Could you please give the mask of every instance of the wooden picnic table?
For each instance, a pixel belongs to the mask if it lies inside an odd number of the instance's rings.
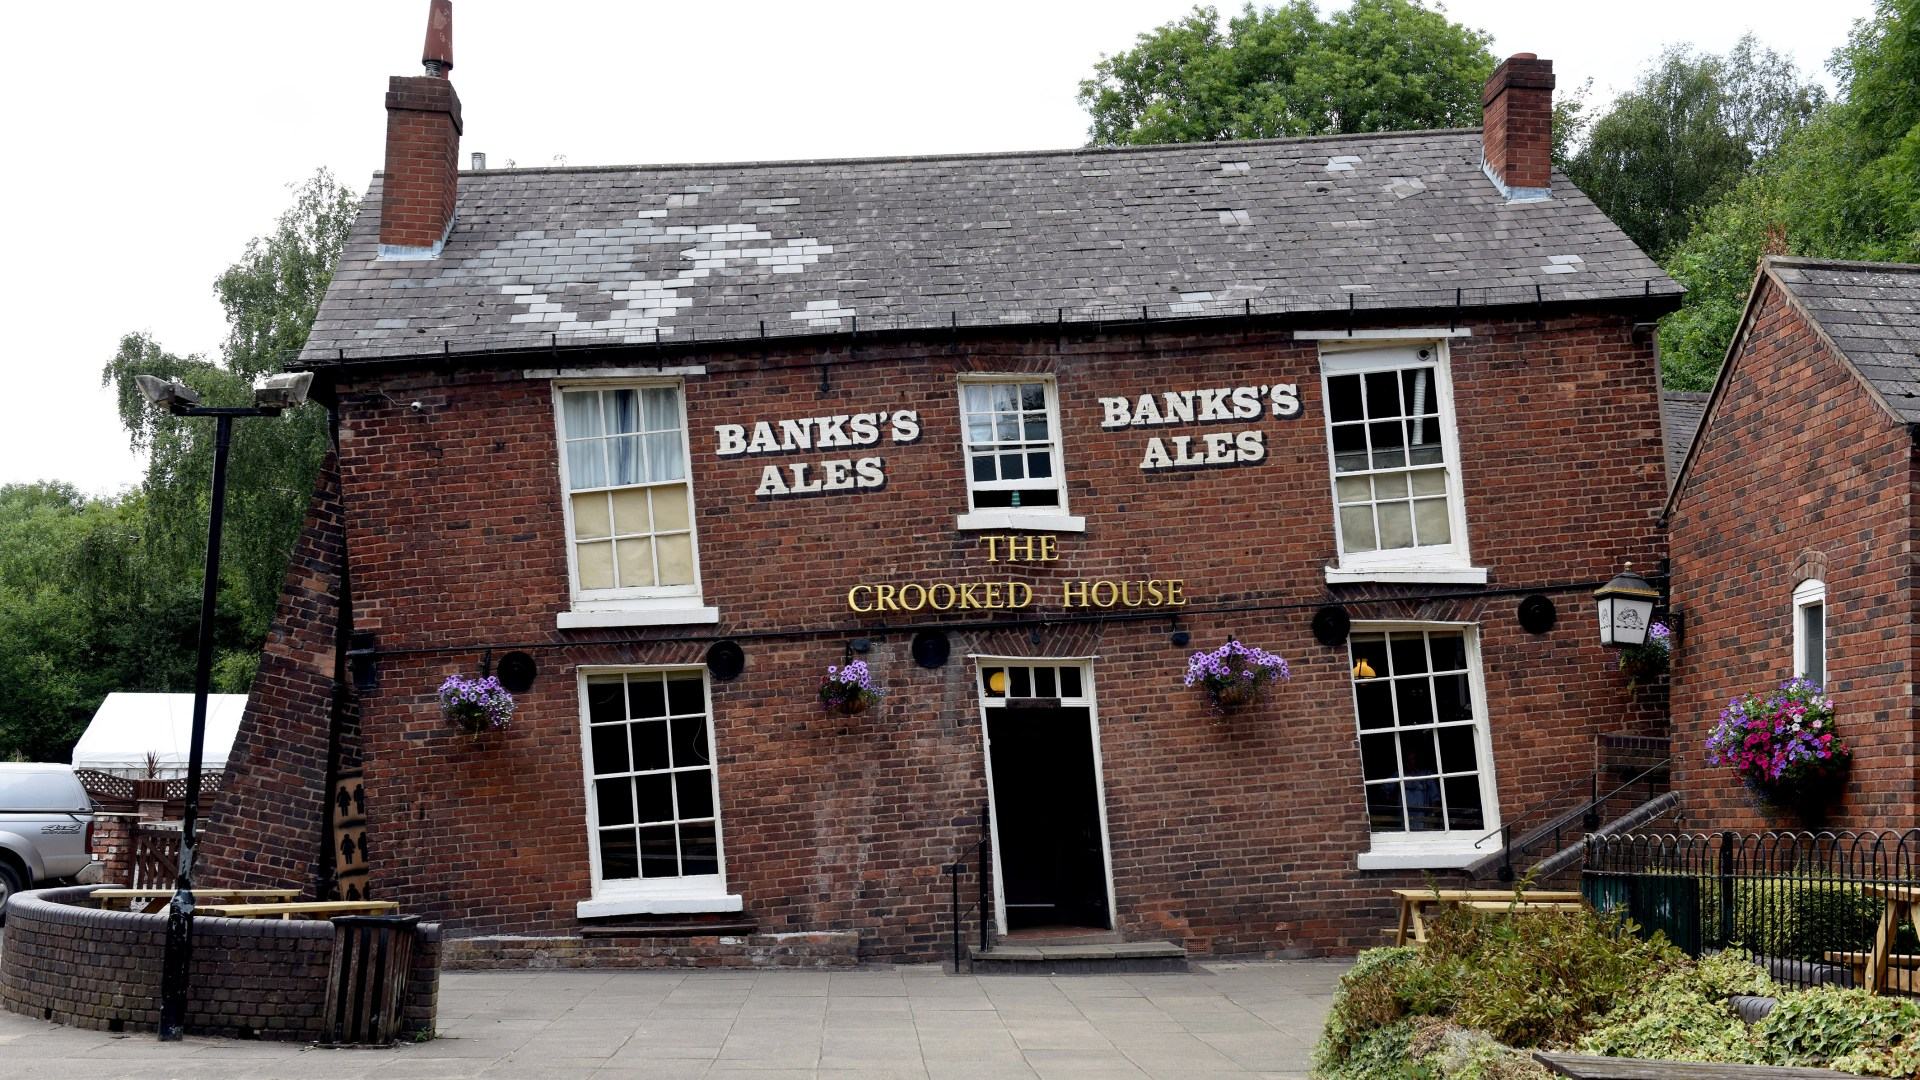
[[[102,887],[93,889],[89,898],[101,902],[126,901],[128,909],[150,914],[165,911],[175,889]],[[204,889],[196,888],[193,893],[197,901],[201,899],[269,902],[274,901],[291,901],[299,895],[299,888],[281,889]]]
[[[1398,888],[1390,891],[1398,899],[1399,915],[1395,936],[1395,945],[1426,941],[1426,913],[1429,908],[1445,904],[1465,904],[1477,910],[1497,911],[1504,910],[1571,910],[1581,906],[1582,898],[1578,891],[1532,890],[1517,895],[1513,889],[1466,889]]]
[[[320,901],[316,902],[260,903],[199,905],[196,909],[196,915],[238,918],[319,918],[340,915],[370,915],[391,914],[399,909],[396,901]]]
[[[1885,907],[1878,925],[1864,973],[1869,991],[1876,994],[1884,993],[1888,988],[1893,946],[1902,923],[1911,924],[1920,934],[1920,886],[1864,885],[1860,889],[1864,895],[1884,899]]]

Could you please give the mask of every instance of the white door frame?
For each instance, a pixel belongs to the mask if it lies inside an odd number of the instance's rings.
[[[1086,708],[1088,713],[1108,908],[1109,930],[1118,929],[1112,851],[1105,794],[1104,771],[1096,690],[1091,656],[1071,657],[1044,657],[971,655],[974,665],[973,683],[979,706],[989,817],[996,930],[1003,937],[1008,933],[1001,857],[1000,814],[994,799],[991,750],[987,727],[987,712],[990,707],[1004,707],[1004,699],[989,699],[981,676],[981,669],[990,666],[1036,666],[1075,667],[1081,670],[1083,697],[1062,699],[1063,707]]]

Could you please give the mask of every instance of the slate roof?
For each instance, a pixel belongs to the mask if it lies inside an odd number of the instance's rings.
[[[1768,269],[1898,417],[1907,424],[1920,424],[1920,265],[1847,262],[1775,257],[1768,259]]]
[[[1418,307],[1470,306],[1679,295],[1681,290],[1560,173],[1551,200],[1508,203],[1482,171],[1477,129],[1172,146],[944,157],[678,166],[498,170],[462,173],[456,222],[443,252],[431,261],[378,258],[379,178],[369,189],[302,357],[302,365],[482,348],[737,340],[810,333],[1240,314]]]
[[[1662,396],[1662,422],[1665,452],[1669,481],[1677,479],[1683,467],[1689,448],[1702,420],[1711,394],[1704,392],[1665,391]]]

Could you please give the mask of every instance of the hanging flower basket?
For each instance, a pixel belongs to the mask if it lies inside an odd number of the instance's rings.
[[[1186,686],[1202,688],[1215,715],[1221,717],[1242,711],[1258,703],[1266,687],[1290,679],[1290,669],[1286,659],[1230,638],[1226,644],[1214,650],[1197,652],[1190,657],[1184,682]]]
[[[451,726],[472,735],[509,728],[516,706],[513,696],[492,676],[477,679],[456,675],[447,678],[439,688],[438,697],[443,716]]]
[[[1734,699],[1721,713],[1707,740],[1708,763],[1731,767],[1764,806],[1817,819],[1843,787],[1852,755],[1836,730],[1831,700],[1821,687],[1808,680],[1797,678],[1784,681],[1776,691]]]
[[[1629,686],[1654,680],[1669,671],[1671,655],[1672,631],[1665,622],[1656,621],[1650,626],[1645,644],[1624,647],[1620,653],[1619,668],[1628,675]]]
[[[819,690],[819,699],[825,711],[851,716],[863,713],[882,698],[886,692],[874,683],[869,667],[864,660],[854,660],[841,667],[830,666]]]

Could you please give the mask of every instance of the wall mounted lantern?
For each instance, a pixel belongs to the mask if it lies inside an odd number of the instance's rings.
[[[1595,592],[1601,644],[1612,647],[1645,645],[1652,620],[1652,611],[1663,595],[1641,575],[1634,573],[1630,562],[1625,570]]]

